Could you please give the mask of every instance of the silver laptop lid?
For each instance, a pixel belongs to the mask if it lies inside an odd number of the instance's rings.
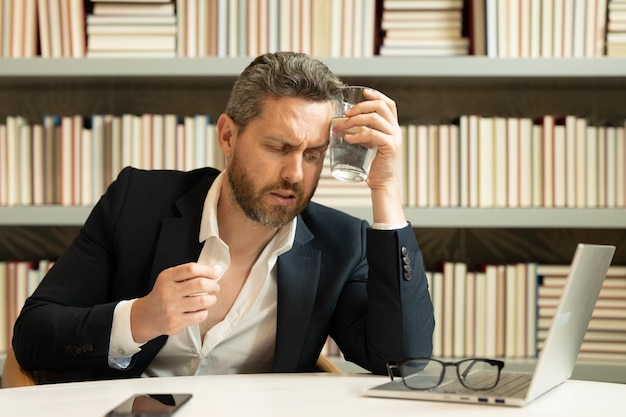
[[[579,243],[571,264],[569,275],[543,349],[540,354],[533,378],[527,396],[527,403],[568,379],[571,375],[605,277],[612,260],[615,250],[615,246]]]

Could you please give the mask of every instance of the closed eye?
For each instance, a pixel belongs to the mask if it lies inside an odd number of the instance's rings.
[[[314,150],[308,150],[304,152],[304,158],[309,162],[315,162],[323,158],[324,152],[323,150],[316,149]]]

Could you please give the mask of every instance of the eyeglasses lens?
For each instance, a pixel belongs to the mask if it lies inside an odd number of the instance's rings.
[[[433,388],[439,385],[444,369],[443,365],[439,362],[426,359],[417,359],[404,362],[401,367],[401,373],[407,386],[412,389],[424,390]]]
[[[499,369],[497,364],[483,360],[469,359],[460,362],[458,365],[458,374],[460,381],[467,387],[476,390],[483,390],[493,388],[498,383],[499,377]]]

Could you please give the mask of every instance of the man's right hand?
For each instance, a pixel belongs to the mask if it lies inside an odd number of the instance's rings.
[[[131,310],[131,329],[133,338],[136,343],[144,343],[162,335],[174,335],[179,333],[187,327],[201,323],[208,317],[207,309],[216,303],[220,288],[217,281],[223,271],[216,267],[193,262],[165,269],[159,274],[152,290],[149,294],[135,301]]]

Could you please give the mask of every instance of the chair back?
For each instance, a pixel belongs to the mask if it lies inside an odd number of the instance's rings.
[[[32,376],[29,372],[22,369],[16,359],[13,349],[11,347],[7,353],[2,373],[1,382],[1,388],[19,387],[36,385]]]

